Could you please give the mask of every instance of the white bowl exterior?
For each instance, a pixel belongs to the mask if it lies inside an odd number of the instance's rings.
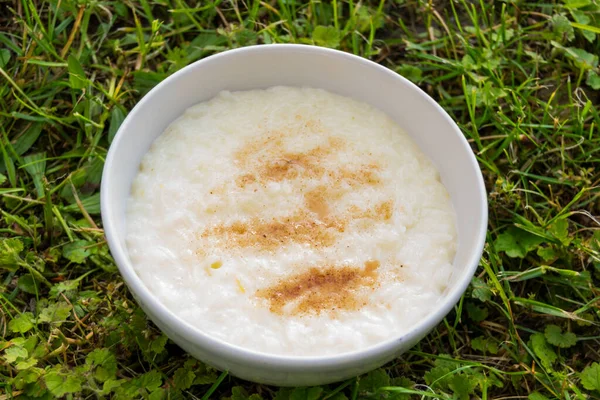
[[[242,378],[263,383],[290,386],[316,385],[345,379],[368,371],[394,358],[414,345],[441,321],[457,302],[466,289],[478,265],[484,245],[487,226],[487,198],[482,176],[476,160],[461,131],[441,107],[415,85],[395,73],[368,60],[339,51],[303,45],[261,45],[228,51],[199,61],[177,72],[155,87],[135,106],[121,126],[110,148],[104,168],[101,191],[101,209],[105,233],[112,253],[124,279],[139,304],[155,323],[177,344],[198,359]],[[336,356],[318,357],[286,357],[259,353],[237,347],[212,338],[177,317],[153,296],[136,274],[128,257],[125,243],[126,231],[125,213],[131,184],[138,171],[140,161],[154,140],[188,107],[211,98],[223,90],[233,91],[266,88],[279,85],[321,88],[371,104],[389,115],[406,131],[436,166],[449,193],[456,212],[459,241],[450,288],[434,313],[423,316],[423,320],[408,333],[399,338],[378,344],[370,348]]]

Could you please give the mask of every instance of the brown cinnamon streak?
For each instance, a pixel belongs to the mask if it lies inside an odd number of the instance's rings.
[[[257,296],[267,301],[272,312],[279,314],[305,315],[310,314],[332,313],[343,310],[356,310],[365,305],[367,300],[363,289],[376,287],[377,281],[377,270],[380,265],[379,260],[366,261],[364,268],[352,266],[332,266],[314,267],[303,273],[286,278],[281,280],[274,285],[257,291]],[[289,305],[288,311],[284,309]]]

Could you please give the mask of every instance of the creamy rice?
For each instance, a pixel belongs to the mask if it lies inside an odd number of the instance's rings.
[[[433,309],[442,296],[451,273],[457,240],[454,211],[448,194],[435,168],[409,137],[385,114],[361,102],[316,89],[277,87],[266,90],[223,92],[210,101],[193,106],[167,128],[144,157],[132,187],[127,216],[127,244],[132,265],[147,287],[174,313],[207,334],[242,347],[272,354],[307,356],[337,354],[361,349],[406,332]]]

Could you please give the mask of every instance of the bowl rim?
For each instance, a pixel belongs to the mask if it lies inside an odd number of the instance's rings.
[[[479,264],[486,239],[488,212],[487,195],[482,173],[472,150],[461,130],[441,106],[415,84],[389,69],[372,61],[356,55],[337,50],[317,46],[296,44],[264,44],[232,49],[203,58],[185,67],[166,78],[148,92],[130,111],[118,130],[110,146],[103,170],[101,186],[101,215],[105,236],[120,273],[137,302],[139,300],[159,318],[162,323],[170,327],[175,333],[191,343],[236,360],[251,363],[258,363],[297,369],[320,367],[324,368],[350,364],[368,358],[382,357],[396,351],[402,343],[417,341],[437,326],[458,302],[470,283]],[[127,256],[127,249],[118,238],[119,234],[114,221],[116,215],[111,201],[112,193],[111,184],[107,178],[112,168],[116,158],[115,154],[132,122],[144,108],[144,104],[164,87],[208,63],[219,59],[239,56],[247,53],[266,52],[284,52],[297,51],[340,58],[348,62],[359,63],[366,67],[378,69],[382,73],[400,81],[411,91],[411,95],[421,96],[445,119],[452,128],[452,133],[458,137],[469,159],[469,164],[476,172],[479,197],[478,201],[482,206],[481,214],[477,216],[479,221],[479,228],[477,234],[477,246],[473,248],[462,275],[442,300],[436,304],[436,308],[405,333],[364,348],[338,354],[318,356],[281,355],[257,351],[223,341],[193,326],[178,316],[159,300],[145,285],[135,271]]]

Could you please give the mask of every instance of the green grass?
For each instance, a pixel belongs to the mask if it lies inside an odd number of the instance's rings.
[[[600,398],[600,125],[599,102],[600,4],[599,0],[552,0],[548,2],[454,0],[435,2],[418,0],[378,1],[214,0],[188,4],[181,0],[147,0],[123,3],[115,0],[48,1],[22,0],[0,5],[0,327],[0,398],[94,398],[299,399],[587,399]],[[99,186],[102,168],[109,144],[124,116],[147,91],[171,73],[200,58],[228,49],[258,43],[307,43],[333,47],[367,57],[405,75],[433,97],[457,120],[478,158],[489,193],[490,215],[487,245],[473,284],[452,313],[425,339],[399,359],[365,376],[318,388],[280,389],[242,381],[191,359],[148,322],[122,282],[107,248],[99,216]]]

